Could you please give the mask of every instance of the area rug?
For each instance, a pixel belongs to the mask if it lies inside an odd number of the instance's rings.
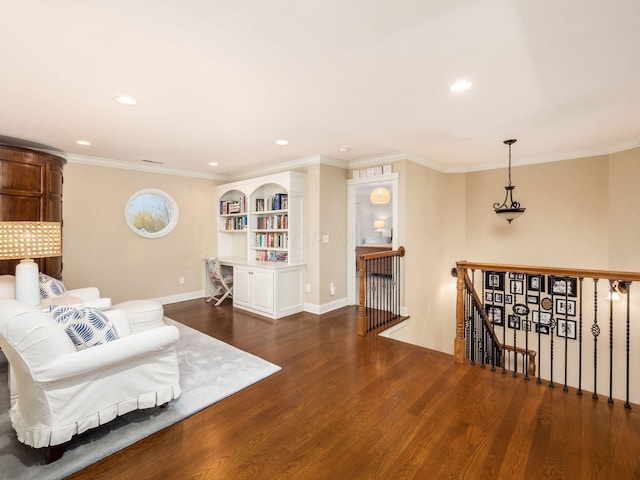
[[[44,464],[45,449],[34,449],[19,443],[9,421],[9,395],[7,383],[7,360],[0,352],[0,478],[46,480],[61,479],[93,463],[197,412],[279,371],[280,367],[165,317],[165,322],[176,326],[180,332],[180,338],[176,345],[178,354],[182,395],[165,409],[153,408],[131,412],[107,424],[74,437],[61,459],[49,465]]]

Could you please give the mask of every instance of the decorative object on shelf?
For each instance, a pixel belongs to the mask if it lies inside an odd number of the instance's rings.
[[[61,226],[60,222],[16,221],[8,222],[0,222],[0,260],[23,259],[16,267],[16,299],[31,305],[38,305],[40,301],[39,274],[38,267],[32,258],[61,257]]]
[[[508,184],[505,188],[506,192],[504,203],[500,204],[496,202],[493,206],[495,212],[498,216],[507,220],[509,224],[524,213],[526,209],[521,207],[520,203],[513,200],[513,191],[516,185],[512,185],[511,178],[511,145],[517,141],[516,139],[504,140],[504,143],[508,145],[509,149],[508,180]]]
[[[150,238],[157,238],[162,237],[170,233],[178,223],[179,213],[177,204],[171,196],[162,190],[154,189],[144,189],[133,194],[127,202],[125,208],[125,217],[127,224],[133,232],[143,237]]]
[[[386,188],[382,187],[377,187],[371,192],[370,197],[370,202],[373,204],[388,204],[391,198],[390,193]]]

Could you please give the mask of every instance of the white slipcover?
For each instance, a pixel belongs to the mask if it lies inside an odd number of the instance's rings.
[[[113,310],[110,315],[120,338],[115,341],[78,351],[62,328],[50,317],[38,308],[10,299],[1,299],[0,304],[0,345],[11,366],[12,384],[16,389],[16,395],[12,395],[11,420],[19,441],[36,448],[65,443],[75,435],[108,422],[130,411],[164,404],[178,397],[181,393],[175,344],[179,337],[179,331],[173,326],[164,326],[132,334],[124,312]]]

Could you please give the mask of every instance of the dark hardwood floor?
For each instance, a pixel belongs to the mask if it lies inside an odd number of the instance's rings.
[[[620,401],[613,406],[568,392],[476,367],[454,364],[451,356],[376,336],[358,337],[355,332],[356,311],[349,307],[320,316],[301,314],[274,321],[232,310],[229,301],[217,308],[199,299],[165,306],[165,315],[283,367],[282,371],[73,475],[73,479],[445,479],[597,479],[640,479],[640,405],[627,412]]]

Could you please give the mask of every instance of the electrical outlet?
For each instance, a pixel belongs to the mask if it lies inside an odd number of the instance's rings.
[[[323,234],[323,243],[329,243],[329,235],[327,234]]]
[[[330,284],[330,295],[333,296],[335,295],[335,285],[332,281]]]
[[[183,285],[184,283],[185,285],[185,277],[180,277],[179,280],[179,284]]]
[[[306,293],[311,293],[311,284],[307,283],[305,289]]]

